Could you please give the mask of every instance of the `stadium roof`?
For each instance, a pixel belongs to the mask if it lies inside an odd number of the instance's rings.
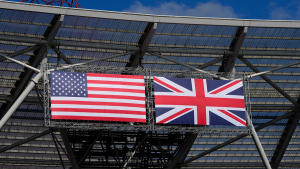
[[[138,57],[143,57],[143,67],[162,71],[175,71],[180,74],[193,69],[201,69],[213,73],[217,73],[225,59],[228,63],[223,69],[231,71],[235,65],[236,74],[252,74],[294,63],[299,61],[300,47],[300,21],[287,21],[211,18],[168,16],[139,14],[82,9],[66,8],[4,1],[0,1],[0,53],[39,69],[45,52],[49,63],[57,63],[57,52],[61,52],[62,64],[73,64],[119,54],[125,55],[88,64],[94,66],[138,67]],[[299,102],[297,102],[300,92],[300,69],[298,63],[288,67],[251,78],[249,86],[250,90],[252,110],[252,120],[269,161],[276,168],[300,168],[300,149]],[[33,167],[42,168],[46,167],[57,168],[61,167],[57,150],[49,130],[44,125],[44,116],[37,90],[32,90],[0,131],[0,164],[5,168],[22,168]],[[251,137],[246,135],[198,135],[191,149],[188,154],[183,168],[264,168],[260,155]],[[30,79],[36,75],[33,71],[14,62],[0,57],[0,109],[1,117],[5,114],[30,82]],[[66,166],[71,166],[67,156],[61,155]],[[59,142],[63,145],[63,140],[59,133],[54,132]],[[43,85],[39,84],[37,89],[43,92]],[[128,52],[137,52],[134,54],[125,54]],[[100,148],[100,143],[94,146]],[[195,157],[193,161],[188,159]]]

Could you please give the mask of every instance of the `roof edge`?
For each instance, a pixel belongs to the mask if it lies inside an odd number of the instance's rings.
[[[225,26],[238,26],[255,27],[294,28],[300,28],[300,21],[286,20],[267,20],[245,19],[223,18],[194,17],[184,16],[158,15],[121,12],[118,12],[99,10],[73,8],[43,5],[18,2],[5,1],[0,0],[0,8],[5,9],[9,9],[14,10],[35,12],[53,14],[60,14],[72,16],[89,17],[110,19],[125,20],[131,21],[146,22],[168,23],[171,24],[187,24],[202,25]]]

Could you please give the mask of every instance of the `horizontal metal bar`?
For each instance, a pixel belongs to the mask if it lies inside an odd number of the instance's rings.
[[[282,69],[288,67],[295,65],[296,65],[300,64],[300,61],[299,61],[285,65],[275,68],[265,71],[249,75],[248,78],[250,78],[258,76],[271,72]],[[241,78],[240,80],[242,80]]]
[[[148,48],[145,52],[151,53],[155,52],[164,53],[172,53],[193,54],[209,54],[224,55],[222,54],[229,55],[233,55],[234,53],[233,51],[215,50],[207,50],[189,49],[185,49],[159,48]],[[86,48],[106,49],[117,50],[131,51],[135,52],[139,52],[139,47],[125,46],[110,45],[106,45],[91,43],[83,43],[73,42],[59,41],[60,45],[63,46],[81,47]],[[240,50],[239,55],[245,55],[266,56],[299,56],[299,52],[275,52],[253,51],[241,51]],[[46,40],[39,39],[35,39],[21,38],[16,37],[0,36],[0,40],[6,41],[21,42],[39,44],[47,44]],[[56,45],[58,41],[54,41],[50,44],[52,45]]]
[[[14,59],[7,56],[5,56],[5,55],[0,53],[0,56],[10,60],[23,66],[33,70],[37,72],[40,72],[40,70],[35,68],[20,61]]]
[[[50,133],[51,133],[51,130],[49,129],[43,132],[27,138],[27,139],[22,140],[11,145],[3,148],[1,150],[0,148],[0,153],[4,152],[18,146],[28,142],[36,139],[37,138],[41,137]]]
[[[61,70],[73,67],[73,66],[77,66],[86,64],[95,62],[104,60],[113,58],[125,55],[132,54],[135,52],[128,52],[130,53],[125,53],[112,55],[108,56],[93,60],[88,61],[75,64],[63,66],[64,67],[58,67],[53,69],[49,69],[48,72],[53,71]]]
[[[209,72],[202,70],[186,64],[178,61],[176,60],[174,60],[165,56],[159,55],[161,54],[152,53],[152,55],[154,55],[160,58],[162,58],[166,60],[168,60],[175,63],[182,65],[191,69],[195,71],[197,71],[207,74],[211,75],[213,77],[223,80],[229,80],[223,77],[220,77],[214,74],[212,74]]]

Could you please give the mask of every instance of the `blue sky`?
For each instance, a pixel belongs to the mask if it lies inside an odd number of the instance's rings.
[[[131,12],[139,13],[156,14],[166,15],[189,16],[209,17],[232,18],[255,19],[287,20],[300,20],[300,0],[249,0],[245,1],[239,0],[171,0],[154,0],[150,1],[140,0],[84,0],[78,0],[82,7],[82,8],[104,10],[114,11]],[[13,0],[18,1],[20,0]]]

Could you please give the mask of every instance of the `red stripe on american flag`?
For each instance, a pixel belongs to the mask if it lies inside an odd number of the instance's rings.
[[[128,82],[112,81],[96,80],[87,80],[87,83],[100,84],[108,84],[119,85],[123,85],[138,86],[145,86],[145,85],[144,83],[132,82]]]
[[[246,126],[246,122],[245,122],[233,115],[229,113],[224,110],[219,110],[219,109],[217,110],[223,113],[233,119],[237,121],[245,126]]]
[[[155,77],[153,77],[155,81],[156,81],[165,86],[179,93],[185,93],[181,91],[166,83],[162,81]]]
[[[234,82],[219,89],[209,94],[216,94],[220,92],[233,86],[241,82],[242,81],[234,81]]]
[[[141,104],[127,103],[111,102],[101,102],[85,101],[73,101],[57,100],[53,100],[52,99],[51,104],[69,104],[86,105],[100,105],[113,106],[117,106],[132,107],[145,108],[145,104]]]
[[[70,116],[56,115],[52,115],[52,119],[58,119],[75,120],[89,120],[106,121],[112,121],[129,122],[137,122],[146,123],[146,119],[130,118],[124,118],[108,117],[95,117],[79,116]]]
[[[87,73],[86,72],[87,76],[100,77],[104,77],[115,78],[119,78],[134,79],[144,79],[144,76],[134,75],[123,75],[109,74],[105,74],[91,73]]]
[[[120,88],[111,88],[95,87],[88,87],[88,90],[95,91],[108,91],[119,92],[123,92],[138,93],[145,93],[145,90],[128,89]]]
[[[186,108],[172,115],[167,118],[166,117],[163,121],[162,119],[160,122],[157,123],[164,123],[174,118],[179,116],[184,113],[185,113],[193,108]]]
[[[130,96],[114,95],[110,95],[94,94],[88,94],[88,97],[91,98],[104,98],[119,99],[123,99],[134,100],[138,100],[145,101],[145,97]]]
[[[71,108],[51,108],[51,111],[54,112],[77,112],[94,113],[109,113],[120,114],[124,114],[141,115],[146,115],[146,112],[144,111],[139,111],[123,110],[118,110],[102,109],[87,109]]]

